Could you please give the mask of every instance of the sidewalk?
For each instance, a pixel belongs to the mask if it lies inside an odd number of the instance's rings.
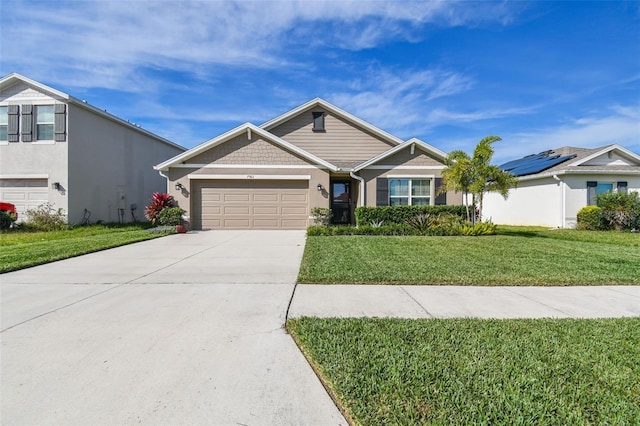
[[[640,286],[584,286],[562,287],[502,287],[456,286],[320,285],[298,284],[289,311],[289,318],[306,316],[325,317],[387,317],[410,318],[444,318],[467,317],[492,318],[586,318],[640,317]]]

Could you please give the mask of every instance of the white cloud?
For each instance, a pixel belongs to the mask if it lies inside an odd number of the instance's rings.
[[[514,133],[503,137],[504,141],[496,149],[496,161],[501,162],[559,147],[568,146],[587,148],[594,148],[615,143],[619,144],[635,152],[640,153],[640,108],[636,106],[613,106],[606,113],[599,116],[577,117],[566,121],[557,126],[537,129],[528,132]]]
[[[82,1],[38,2],[4,1],[1,22],[2,54],[5,72],[27,69],[33,78],[80,87],[101,87],[135,92],[142,91],[149,82],[146,70],[161,69],[175,70],[198,74],[204,69],[211,73],[210,65],[260,67],[265,68],[291,66],[298,63],[288,49],[310,41],[344,49],[357,50],[374,47],[391,40],[413,40],[416,30],[425,25],[449,26],[478,25],[487,22],[509,22],[512,12],[503,5],[490,3],[479,6],[469,3],[443,2],[328,1],[254,2],[209,1],[203,2],[179,1]]]

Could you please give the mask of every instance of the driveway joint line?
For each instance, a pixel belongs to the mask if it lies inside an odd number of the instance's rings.
[[[125,283],[121,283],[123,284],[118,284],[112,287],[102,291],[67,304],[52,310],[43,313],[30,318],[1,330],[0,329],[0,333],[4,333],[4,332],[37,319],[59,311],[67,308],[87,300],[96,297],[125,285]]]
[[[195,256],[217,247],[222,244],[240,237],[237,234],[236,236],[232,237],[213,246],[210,246],[198,252],[192,254],[188,256],[182,258],[170,264],[157,269],[148,273],[132,279],[126,282],[125,284],[132,284],[136,281],[147,277],[158,272],[174,266],[177,264],[182,262]]]
[[[424,312],[432,318],[434,318],[436,317],[432,314],[419,302],[404,288],[406,286],[400,286],[400,289],[416,303]]]
[[[511,293],[528,300],[541,305],[565,315],[570,318],[578,318],[574,315],[572,315],[560,309],[555,307],[539,301],[522,294],[519,293],[513,289],[508,287],[501,287],[505,290]]]

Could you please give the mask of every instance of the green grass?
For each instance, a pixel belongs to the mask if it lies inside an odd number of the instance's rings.
[[[640,284],[640,234],[567,230],[548,230],[544,228],[499,226],[496,236],[468,237],[363,236],[308,237],[298,279],[302,283],[466,285],[587,285]]]
[[[12,271],[80,255],[162,236],[167,233],[152,233],[147,230],[148,225],[142,224],[112,225],[97,225],[73,228],[69,230],[46,232],[29,232],[9,231],[0,233],[0,273]]]
[[[557,319],[531,320],[428,319],[420,320],[388,319],[332,319],[302,318],[288,321],[287,328],[351,423],[360,425],[473,424],[524,425],[612,424],[627,425],[640,424],[640,318],[589,320]]]

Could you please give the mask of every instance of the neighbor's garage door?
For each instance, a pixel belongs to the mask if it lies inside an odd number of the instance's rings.
[[[26,219],[25,210],[33,209],[48,201],[48,184],[46,179],[0,179],[0,201],[8,202],[14,204],[18,212],[19,220]]]
[[[194,189],[192,222],[195,229],[306,229],[308,220],[308,180],[287,181],[283,180],[206,180],[200,181],[194,180],[191,187]]]

